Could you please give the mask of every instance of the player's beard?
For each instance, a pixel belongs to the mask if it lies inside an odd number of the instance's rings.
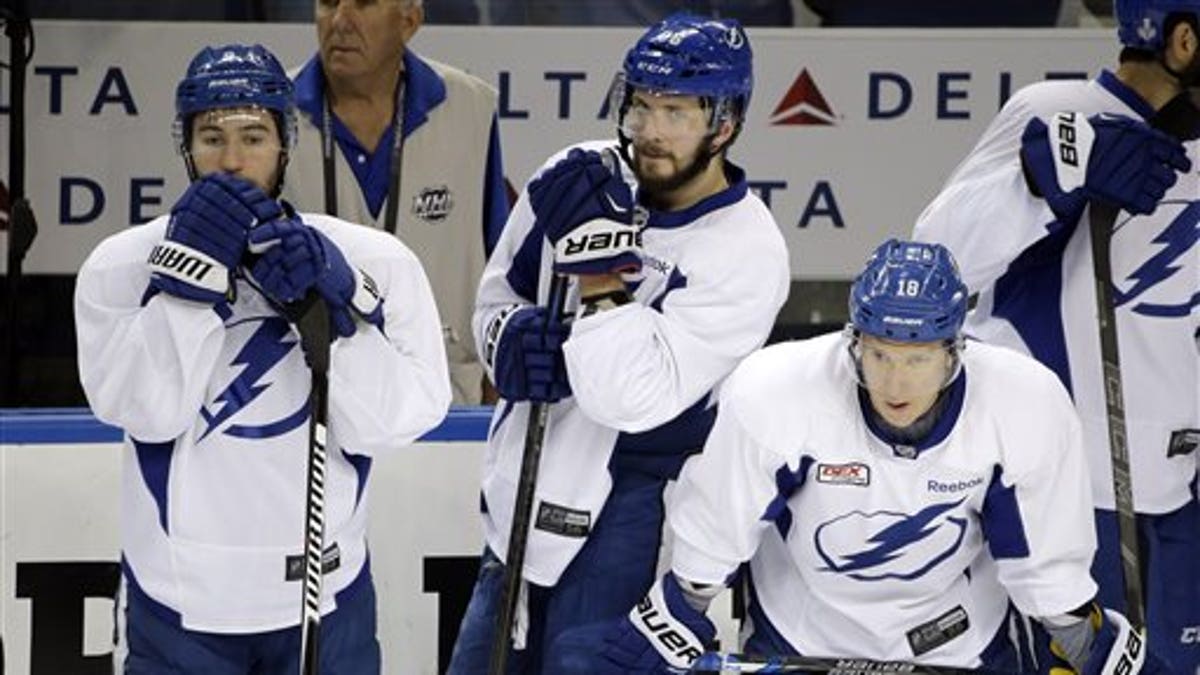
[[[634,160],[632,164],[633,171],[637,179],[640,193],[651,198],[672,192],[687,184],[705,171],[713,159],[718,153],[712,150],[711,137],[706,136],[691,161],[676,172],[667,176],[655,176],[647,175],[641,167],[646,155],[634,145]]]

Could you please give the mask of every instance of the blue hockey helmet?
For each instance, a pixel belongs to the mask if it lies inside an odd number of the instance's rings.
[[[890,239],[877,248],[853,283],[849,300],[850,323],[855,332],[900,342],[957,341],[967,311],[968,293],[951,253],[942,245],[913,242]]]
[[[752,52],[749,41],[741,25],[736,20],[706,18],[682,12],[671,15],[649,28],[626,54],[619,82],[624,86],[614,88],[614,94],[620,96],[617,106],[627,105],[632,89],[643,89],[662,94],[697,96],[710,100],[713,110],[740,125],[749,103],[753,87]]]
[[[1200,21],[1200,0],[1115,0],[1114,13],[1118,26],[1118,38],[1122,45],[1132,48],[1155,52],[1161,50],[1165,43],[1166,20],[1171,13],[1190,13]]]
[[[222,46],[203,48],[192,60],[184,77],[177,86],[175,128],[177,139],[181,145],[185,144],[191,117],[198,112],[222,108],[258,106],[276,114],[283,148],[289,148],[296,140],[296,113],[292,83],[276,57],[262,45],[231,44]]]

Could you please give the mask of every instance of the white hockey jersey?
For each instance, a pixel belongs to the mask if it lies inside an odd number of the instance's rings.
[[[1044,201],[1029,194],[1019,159],[1020,137],[1031,116],[1047,119],[1059,111],[1078,111],[1088,116],[1105,112],[1146,119],[1154,113],[1147,103],[1107,71],[1094,80],[1042,82],[1020,90],[1005,106],[935,200],[924,210],[914,231],[915,239],[943,243],[954,253],[970,291],[980,293],[977,307],[967,320],[966,332],[983,340],[1027,352],[1054,370],[1070,391],[1081,416],[1097,507],[1111,509],[1114,503],[1087,209],[1077,223],[1059,223]],[[1188,488],[1197,471],[1197,453],[1169,449],[1173,431],[1200,428],[1200,245],[1200,143],[1185,144],[1194,169],[1177,180],[1153,214],[1143,217],[1120,213],[1112,242],[1112,269],[1126,421],[1135,507],[1141,513],[1169,513],[1192,499]]]
[[[210,306],[159,293],[146,301],[149,251],[163,238],[169,215],[105,239],[87,258],[77,278],[75,304],[81,381],[96,417],[126,431],[121,519],[123,559],[132,582],[151,599],[178,613],[185,629],[221,633],[259,632],[297,625],[300,611],[311,379],[296,332],[246,279],[236,279],[236,299],[221,316]],[[451,398],[439,319],[427,280],[416,257],[399,241],[383,233],[323,215],[303,214],[302,218],[336,243],[349,262],[374,278],[384,298],[385,333],[364,325],[353,337],[336,339],[331,349],[325,503],[326,572],[322,613],[335,609],[335,595],[362,574],[367,554],[364,540],[371,457],[407,445],[443,420]]]
[[[801,655],[861,657],[974,667],[1006,615],[1009,595],[1019,609],[1033,616],[1059,615],[1082,606],[1097,590],[1088,573],[1096,542],[1078,419],[1063,388],[1049,371],[1024,355],[989,345],[970,342],[941,420],[920,447],[894,449],[871,431],[864,417],[845,336],[834,334],[769,347],[747,358],[722,387],[717,420],[703,453],[685,464],[667,511],[674,544],[672,570],[680,577],[699,583],[725,584],[741,562],[751,558],[751,574],[764,614]]]
[[[652,212],[643,236],[643,277],[636,285],[632,303],[576,321],[563,350],[574,395],[551,406],[535,496],[534,514],[544,506],[568,522],[531,527],[523,574],[530,582],[551,587],[581,547],[611,491],[610,458],[626,438],[644,458],[657,453],[679,460],[700,449],[707,426],[690,420],[704,415],[709,393],[746,355],[765,343],[790,284],[786,244],[768,209],[748,188],[741,170],[727,162],[730,187],[681,212]],[[511,305],[545,304],[551,277],[552,250],[535,224],[527,190],[523,190],[482,277],[473,326],[478,344],[485,344],[485,330],[498,314]],[[503,559],[507,546],[530,405],[501,401],[493,419],[483,470],[484,526],[487,544]],[[575,286],[568,293],[567,312],[573,314],[579,303]],[[592,150],[615,146],[612,142],[591,142],[577,146]],[[565,156],[569,147],[548,160],[543,169]],[[625,177],[633,187],[633,173],[624,166]]]

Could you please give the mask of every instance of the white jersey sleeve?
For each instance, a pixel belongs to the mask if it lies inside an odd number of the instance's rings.
[[[1034,196],[1027,187],[1019,155],[1024,128],[1031,117],[1045,115],[1045,111],[1034,109],[1025,90],[1021,90],[1009,100],[987,128],[975,147],[952,174],[943,189],[921,214],[913,232],[914,240],[942,243],[955,255],[964,282],[973,293],[989,286],[1006,271],[1011,261],[1026,248],[1048,234],[1047,227],[1055,221],[1055,216],[1042,198]],[[1075,83],[1052,83],[1073,88]]]
[[[1028,406],[1014,395],[998,413],[1000,417],[1023,415],[1022,421],[1005,430],[1006,442],[1001,457],[1002,470],[981,512],[992,556],[997,559],[998,577],[1017,607],[1025,614],[1038,618],[1066,614],[1091,598],[1087,590],[1096,588],[1088,572],[1096,546],[1093,516],[1093,505],[1079,419],[1067,395],[1051,372],[1031,362],[1006,366],[1028,385],[1029,399],[1038,401],[1037,411],[1024,411]],[[1011,540],[1017,532],[1023,533],[1025,547]],[[1074,583],[1064,584],[1063,579],[1074,579]]]
[[[150,278],[146,262],[148,252],[164,235],[168,220],[165,216],[102,241],[84,262],[77,277],[74,300],[80,380],[92,410],[98,419],[126,430],[130,435],[153,443],[173,439],[190,427],[203,404],[209,381],[221,352],[225,331],[223,320],[210,305],[158,294],[143,304]]]
[[[972,292],[978,292],[978,302],[968,317],[963,331],[979,339],[1027,353],[1054,371],[1072,396],[1080,416],[1096,506],[1111,510],[1114,504],[1105,385],[1096,312],[1096,283],[1091,251],[1090,206],[1071,222],[1059,221],[1025,184],[1019,158],[1022,130],[1031,116],[1045,119],[1062,110],[1086,115],[1113,114],[1148,121],[1155,110],[1112,72],[1105,71],[1091,81],[1050,81],[1029,85],[1013,97],[915,225],[914,238],[945,244],[953,253]],[[1195,500],[1193,485],[1200,453],[1182,452],[1171,444],[1178,434],[1200,427],[1200,366],[1196,339],[1200,326],[1200,243],[1196,199],[1200,191],[1200,173],[1179,174],[1152,214],[1121,214],[1113,229],[1110,255],[1114,309],[1122,370],[1126,431],[1135,511],[1154,514],[1169,513]],[[1200,162],[1200,141],[1184,143],[1192,163]]]
[[[442,421],[449,407],[451,392],[440,319],[428,280],[417,257],[399,240],[378,230],[362,227],[319,214],[304,214],[305,221],[322,230],[341,248],[347,259],[373,278],[384,297],[384,332],[363,325],[353,337],[338,339],[332,344],[330,382],[330,424],[336,426],[339,440],[361,454],[375,454],[407,445]]]
[[[725,584],[741,564],[753,556],[763,535],[771,525],[763,516],[780,494],[775,475],[784,467],[791,473],[799,470],[796,462],[780,454],[754,432],[753,417],[746,423],[746,407],[764,404],[768,398],[764,392],[756,392],[755,364],[735,371],[721,389],[716,420],[702,453],[685,464],[669,505],[669,522],[674,535],[672,569],[678,576],[700,584]],[[803,434],[803,425],[795,428]]]
[[[741,232],[698,229],[686,235],[694,239],[690,253],[678,261],[676,269],[688,282],[669,294],[657,307],[636,303],[593,315],[577,322],[563,350],[576,401],[589,416],[604,425],[628,431],[645,431],[668,421],[713,389],[744,356],[760,346],[787,294],[790,281],[784,243],[766,208],[756,198],[734,216],[745,219]],[[712,270],[708,275],[688,274],[689,268]]]

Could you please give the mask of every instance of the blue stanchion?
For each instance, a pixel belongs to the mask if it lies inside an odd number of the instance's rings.
[[[87,408],[0,409],[0,444],[109,443],[122,441],[123,434],[121,430],[97,420]],[[492,411],[491,406],[455,406],[438,426],[423,436],[421,441],[456,442],[481,442],[485,440]]]

